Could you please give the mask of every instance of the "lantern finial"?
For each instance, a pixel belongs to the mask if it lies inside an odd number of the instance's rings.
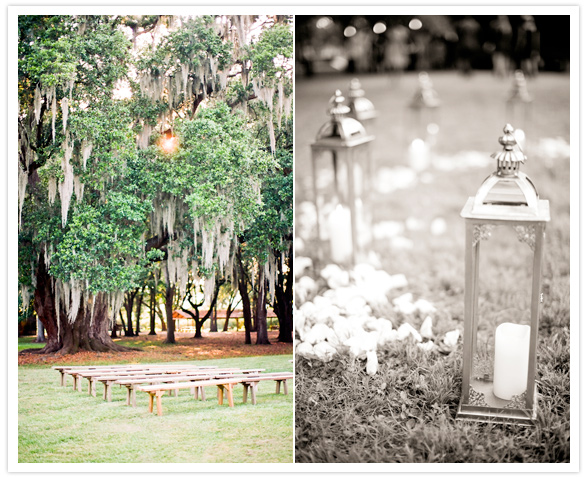
[[[526,81],[525,76],[522,70],[516,70],[514,73],[514,83],[510,95],[508,99],[509,102],[515,101],[519,101],[523,103],[532,103],[532,98],[528,90]]]
[[[372,120],[378,115],[372,102],[365,97],[365,92],[362,88],[360,81],[357,77],[351,80],[349,87],[349,101],[348,105],[350,109],[349,116],[356,119],[361,122]]]
[[[494,153],[490,156],[497,159],[497,175],[505,177],[514,177],[518,175],[519,167],[520,163],[525,163],[526,158],[518,144],[514,134],[514,129],[512,125],[508,123],[503,129],[504,135],[498,139],[499,143],[503,146],[503,150]],[[518,150],[513,150],[516,145],[518,146]]]
[[[350,98],[354,98],[363,97],[365,93],[358,78],[353,78],[350,83],[349,88],[349,96]]]
[[[411,108],[419,109],[420,108],[436,108],[441,105],[438,95],[433,86],[433,84],[427,72],[422,71],[418,75],[419,88],[410,105]]]
[[[367,137],[365,129],[361,123],[355,119],[347,116],[351,109],[344,103],[345,99],[340,90],[337,89],[329,101],[329,108],[327,111],[330,116],[330,120],[323,124],[318,133],[316,140],[319,141],[325,139],[329,141],[345,141],[353,139],[362,139]]]
[[[350,108],[344,104],[345,99],[341,92],[338,88],[334,94],[329,101],[329,108],[328,113],[333,116],[341,116],[350,113]]]

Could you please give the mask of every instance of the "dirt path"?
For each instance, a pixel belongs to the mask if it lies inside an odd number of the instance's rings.
[[[244,332],[221,332],[213,333],[205,332],[202,339],[194,339],[192,333],[176,333],[176,345],[170,345],[162,344],[167,334],[159,333],[156,337],[145,334],[132,338],[122,338],[115,341],[121,344],[138,348],[143,351],[123,353],[80,352],[75,354],[62,357],[29,354],[19,355],[18,360],[19,365],[34,364],[72,364],[101,361],[147,362],[214,359],[253,356],[289,354],[293,353],[292,343],[277,343],[278,331],[268,331],[271,345],[244,345],[245,337]],[[252,343],[256,340],[256,334],[252,333]]]

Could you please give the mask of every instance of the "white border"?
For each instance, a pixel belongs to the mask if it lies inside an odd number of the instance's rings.
[[[106,2],[98,6],[81,7],[75,2],[63,1],[59,7],[19,5],[8,8],[7,28],[9,41],[6,50],[8,54],[7,112],[3,118],[8,124],[0,130],[9,132],[7,140],[8,158],[16,155],[16,123],[7,120],[18,107],[16,96],[8,93],[16,90],[16,15],[25,13],[46,14],[106,14],[134,13],[149,14],[185,14],[187,6],[194,6],[196,14],[338,14],[382,15],[399,14],[457,14],[494,15],[497,8],[501,14],[571,15],[571,169],[571,325],[574,331],[579,328],[579,198],[579,109],[579,67],[583,70],[583,64],[579,62],[579,40],[585,52],[585,36],[579,37],[579,13],[583,21],[585,8],[580,11],[578,6],[550,6],[543,2],[518,1],[518,6],[472,6],[470,1],[453,1],[451,6],[443,5],[443,1],[427,1],[428,6],[390,6],[389,2],[371,1],[369,6],[354,6],[349,1],[321,1],[322,6],[308,6],[306,1],[292,6],[275,6],[273,2],[255,1],[255,6],[245,5],[241,2],[231,2],[233,6],[195,6],[190,2],[174,2],[177,6],[145,5],[145,2],[130,2],[128,7]],[[17,234],[14,226],[17,222],[17,186],[15,180],[7,180],[17,176],[16,161],[6,160],[6,194],[2,196],[2,202],[6,201],[7,208],[1,207],[3,218],[7,220],[6,235],[6,275],[2,275],[1,290],[7,307],[6,324],[8,387],[7,425],[8,471],[13,472],[170,472],[182,471],[215,472],[392,472],[396,473],[413,472],[571,472],[579,470],[579,392],[577,384],[579,379],[579,333],[571,333],[571,370],[573,418],[571,422],[571,464],[497,464],[493,465],[471,464],[207,464],[192,465],[186,464],[18,464],[17,439],[11,438],[17,432],[18,414],[13,411],[17,406],[18,371],[16,364],[17,343],[15,339],[7,339],[17,335],[16,320],[9,318],[17,315],[16,280],[12,279],[17,273]],[[6,405],[5,395],[1,393],[1,403]]]

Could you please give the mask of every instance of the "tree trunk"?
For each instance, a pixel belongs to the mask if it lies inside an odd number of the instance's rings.
[[[161,325],[161,329],[164,333],[165,332],[167,331],[167,327],[165,319],[162,314],[160,309],[158,305],[156,308],[156,313],[160,320]]]
[[[73,324],[69,323],[64,307],[60,307],[60,313],[57,317],[55,301],[51,280],[44,262],[42,253],[39,258],[39,264],[36,272],[37,284],[35,291],[35,310],[44,327],[47,334],[47,339],[45,347],[41,349],[30,349],[21,351],[21,353],[38,353],[42,354],[53,353],[60,355],[75,353],[80,350],[95,351],[130,351],[134,349],[121,346],[113,342],[108,333],[109,318],[107,301],[105,297],[100,293],[94,297],[95,302],[93,315],[82,306]]]
[[[37,316],[36,320],[37,324],[37,334],[36,338],[34,342],[39,343],[46,343],[44,327],[42,322]]]
[[[127,320],[128,325],[125,330],[125,336],[130,337],[135,336],[133,329],[133,324],[132,320],[133,316],[134,300],[138,291],[138,290],[129,291],[125,294],[125,298],[124,307],[126,312]]]
[[[275,294],[275,304],[274,309],[277,315],[279,323],[279,329],[278,342],[293,343],[293,338],[293,269],[290,258],[288,258],[287,274],[284,278],[283,271],[283,265],[279,257],[279,271],[277,284]],[[290,244],[289,257],[293,257],[293,244]]]
[[[156,335],[155,323],[156,315],[156,290],[154,287],[150,288],[150,330],[149,335]]]
[[[175,323],[173,319],[173,306],[175,291],[175,286],[171,286],[168,282],[166,288],[166,304],[165,302],[167,325],[167,336],[165,342],[171,344],[175,344],[176,342],[174,334],[175,332]]]
[[[226,318],[224,324],[223,331],[227,333],[229,326],[229,322],[231,314],[234,309],[238,304],[238,300],[235,305],[234,301],[236,297],[236,293],[234,290],[231,294],[231,299],[229,300],[227,309],[226,314]],[[237,332],[238,330],[238,318],[237,320]]]
[[[238,281],[239,292],[241,296],[243,307],[243,318],[245,330],[245,344],[252,344],[251,339],[251,328],[252,330],[251,321],[251,311],[250,300],[247,287],[246,281],[246,277],[240,253],[240,251],[237,251],[238,265],[239,266]]]
[[[210,323],[210,332],[218,332],[217,321],[217,308],[216,304],[214,304],[211,318]]]
[[[140,290],[139,295],[137,298],[136,313],[136,327],[135,336],[139,336],[140,330],[140,324],[141,310],[143,302],[144,292],[145,286],[142,286],[144,287]]]
[[[194,338],[202,338],[202,332],[201,332],[203,325],[208,318],[212,319],[212,314],[216,307],[217,299],[220,287],[224,283],[224,279],[220,280],[217,279],[216,281],[214,294],[211,300],[210,306],[207,313],[199,320],[199,316],[198,305],[190,301],[189,302],[194,309],[195,313],[190,310],[186,309],[182,307],[182,310],[190,315],[194,319],[195,323],[196,330]],[[200,305],[204,303],[202,302]]]
[[[267,326],[266,294],[264,267],[259,266],[259,279],[258,283],[259,288],[257,297],[256,316],[256,326],[257,336],[256,345],[265,345],[270,344],[268,337]]]

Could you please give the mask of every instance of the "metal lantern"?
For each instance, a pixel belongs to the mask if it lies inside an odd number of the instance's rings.
[[[531,127],[532,117],[532,105],[533,99],[528,90],[525,76],[522,70],[516,70],[514,73],[514,79],[512,88],[506,100],[506,118],[519,126],[514,133],[521,148],[525,150],[526,141],[526,137]]]
[[[408,105],[408,119],[406,123],[408,130],[404,135],[408,141],[408,154],[410,165],[416,170],[422,170],[428,167],[431,159],[431,149],[435,146],[439,129],[439,113],[440,99],[427,72],[420,72],[418,76],[418,90]]]
[[[321,214],[320,205],[324,198],[319,196],[317,180],[317,160],[325,154],[331,155],[334,175],[333,187],[331,191],[334,201],[334,209],[328,217],[328,223],[330,242],[330,254],[333,261],[340,263],[348,262],[355,264],[360,250],[359,230],[369,232],[370,227],[369,194],[371,187],[371,174],[369,145],[375,137],[367,134],[362,124],[349,116],[350,108],[344,104],[345,98],[338,89],[330,100],[328,112],[331,118],[319,129],[315,142],[311,145],[312,155],[312,172],[314,199],[317,219],[317,235],[321,238]],[[346,172],[346,188],[339,178],[342,172]],[[365,236],[370,237],[368,232]]]
[[[349,116],[357,120],[366,127],[379,115],[372,102],[365,97],[365,93],[358,78],[355,78],[351,80],[349,87],[349,101],[348,105],[350,109]]]
[[[457,418],[479,421],[509,422],[529,425],[535,422],[537,393],[535,384],[537,337],[541,300],[541,266],[546,223],[550,220],[549,201],[540,199],[532,181],[518,169],[527,159],[517,145],[513,127],[507,123],[499,140],[504,149],[492,155],[497,161],[497,170],[485,180],[474,197],[469,198],[461,213],[466,223],[465,296],[463,348],[463,369],[462,392]],[[508,233],[519,240],[522,248],[512,255],[513,248],[508,240]],[[484,284],[491,274],[489,268],[497,265],[502,275]],[[511,265],[525,255],[528,269]],[[480,257],[481,241],[486,241],[487,251]],[[489,253],[491,262],[481,261]]]

